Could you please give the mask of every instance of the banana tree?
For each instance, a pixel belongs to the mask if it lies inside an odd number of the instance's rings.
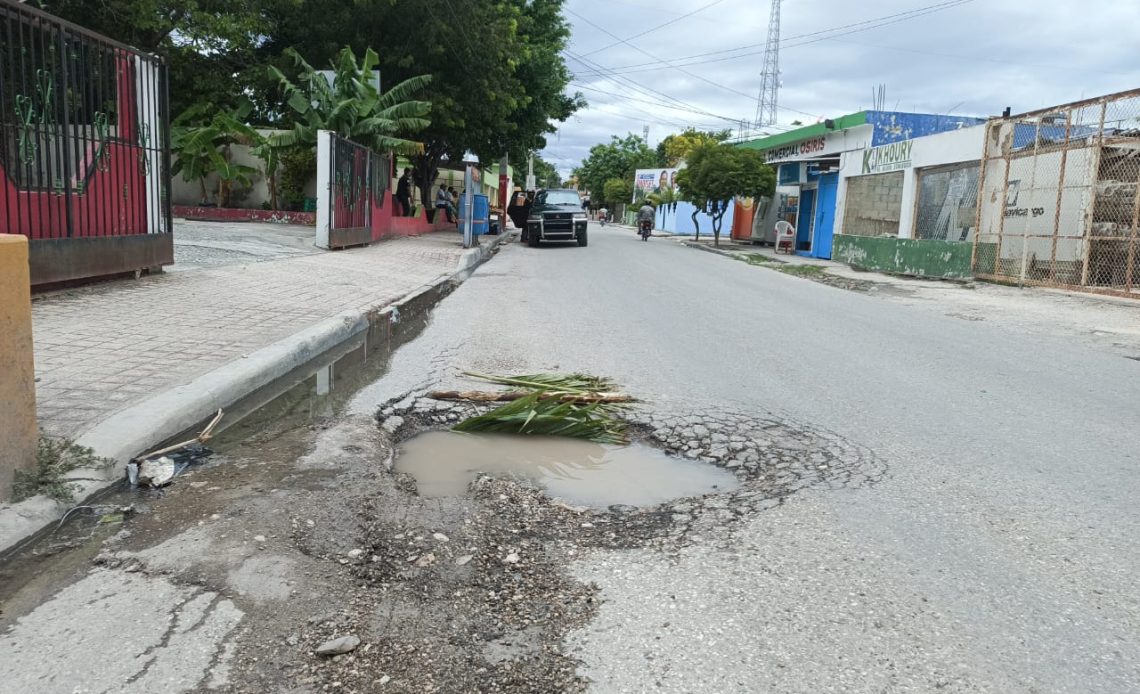
[[[378,151],[391,151],[406,155],[419,154],[423,149],[422,143],[400,137],[427,127],[431,122],[426,119],[431,107],[430,102],[410,99],[413,95],[425,88],[431,81],[431,74],[412,77],[381,93],[371,79],[379,56],[370,48],[365,51],[363,60],[358,62],[351,49],[347,47],[339,52],[332,65],[334,74],[332,82],[310,65],[292,47],[284,51],[300,71],[295,82],[275,67],[269,67],[270,76],[277,81],[285,96],[285,103],[291,111],[292,129],[270,137],[271,144],[277,148],[316,147],[318,130],[328,130]]]
[[[203,123],[190,125],[196,121],[201,121],[209,114],[210,106],[195,107],[183,112],[171,126],[171,148],[176,158],[171,172],[187,181],[198,181],[200,188],[200,203],[209,204],[207,179],[210,174],[218,176],[218,187],[215,194],[215,202],[220,207],[228,207],[234,186],[248,187],[258,172],[257,168],[233,162],[231,146],[235,144],[255,144],[263,136],[242,121],[250,113],[247,104],[232,112],[216,112]]]

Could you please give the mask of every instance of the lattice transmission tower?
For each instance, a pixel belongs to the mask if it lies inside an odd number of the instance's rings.
[[[758,128],[775,124],[780,80],[779,64],[780,18],[782,0],[772,0],[768,28],[761,79],[761,85],[757,103],[755,126]]]

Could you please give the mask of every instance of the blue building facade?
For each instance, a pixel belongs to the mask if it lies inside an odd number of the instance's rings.
[[[846,157],[861,157],[871,148],[985,123],[984,119],[965,117],[885,111],[863,111],[783,133],[742,143],[738,146],[763,151],[767,162],[777,169],[777,187],[774,199],[766,207],[766,215],[754,225],[753,240],[771,242],[771,231],[779,220],[789,221],[796,230],[796,253],[811,257],[830,258],[836,218],[840,166]]]

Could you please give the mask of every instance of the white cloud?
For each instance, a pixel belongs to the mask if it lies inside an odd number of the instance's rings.
[[[1087,0],[1077,3],[1048,3],[1037,0],[978,0],[849,35],[814,34],[834,27],[865,28],[865,21],[937,4],[941,0],[783,0],[781,30],[787,42],[780,55],[782,82],[779,123],[785,128],[791,121],[843,115],[870,107],[874,85],[886,84],[888,109],[979,115],[998,114],[1008,105],[1017,113],[1140,86],[1140,61],[1132,30],[1140,24],[1140,1]],[[630,83],[601,76],[573,58],[567,61],[590,105],[561,127],[543,155],[567,174],[595,143],[649,126],[651,144],[689,124],[705,128],[733,126],[722,118],[751,120],[755,113],[769,9],[767,0],[722,0],[701,12],[621,45],[591,22],[624,39],[693,11],[713,0],[568,0],[566,7],[573,31],[569,52],[608,69],[618,69]],[[662,65],[646,71],[639,67],[657,58],[686,64],[685,57],[751,45],[754,55],[675,68]],[[700,114],[644,102],[664,100],[660,93],[675,98]],[[734,55],[721,53],[690,60],[705,60]]]

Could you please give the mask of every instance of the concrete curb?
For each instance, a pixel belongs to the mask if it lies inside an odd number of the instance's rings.
[[[512,233],[493,236],[493,242],[464,251],[453,271],[415,289],[397,301],[339,313],[288,337],[211,371],[189,382],[160,393],[116,413],[79,437],[77,443],[92,448],[98,455],[113,459],[116,465],[107,470],[77,470],[66,477],[80,486],[75,496],[80,506],[122,479],[122,467],[130,458],[142,454],[205,420],[218,409],[226,407],[350,340],[379,322],[397,323],[402,313],[425,311],[449,293],[440,289],[446,285],[461,283],[470,277],[476,268],[494,255],[501,244],[514,238]],[[0,558],[17,550],[74,506],[40,496],[17,503],[0,506]]]
[[[698,242],[687,240],[683,240],[678,242],[684,246],[732,258],[735,258],[737,254],[742,252],[716,248],[707,246]],[[764,256],[769,258],[772,262],[779,263],[787,263],[786,260],[774,258],[770,256]]]

